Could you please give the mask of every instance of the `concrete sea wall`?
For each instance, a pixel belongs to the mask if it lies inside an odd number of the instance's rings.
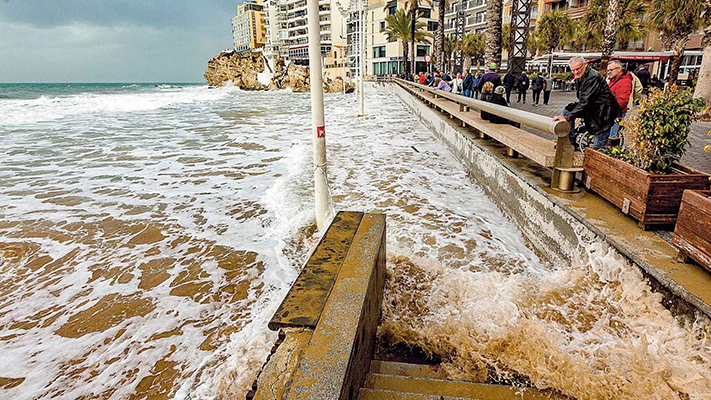
[[[396,94],[415,116],[436,135],[463,164],[492,200],[518,225],[522,232],[538,251],[554,265],[571,266],[585,254],[583,244],[598,240],[605,241],[640,269],[650,282],[653,289],[665,296],[665,305],[675,313],[692,313],[697,310],[711,316],[711,294],[708,290],[711,285],[711,276],[699,266],[680,263],[675,260],[676,250],[661,238],[653,233],[639,230],[635,222],[601,198],[582,189],[579,193],[565,194],[550,189],[549,185],[552,171],[524,158],[510,158],[506,156],[506,147],[493,141],[478,138],[478,132],[470,127],[462,127],[397,84],[369,82],[365,90]]]

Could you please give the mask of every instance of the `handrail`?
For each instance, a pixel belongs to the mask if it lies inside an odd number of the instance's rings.
[[[423,85],[398,78],[394,79],[409,86],[424,90],[436,95],[470,107],[496,115],[521,124],[521,125],[547,132],[559,137],[567,136],[570,130],[570,126],[568,122],[564,120],[554,121],[552,118],[517,109],[507,107],[479,100],[474,99],[440,90],[434,90],[434,89]]]

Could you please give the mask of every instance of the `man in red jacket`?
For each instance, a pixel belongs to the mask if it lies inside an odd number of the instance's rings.
[[[633,86],[633,80],[629,72],[623,70],[622,63],[618,60],[613,60],[608,63],[607,72],[608,84],[612,92],[620,107],[621,113],[620,117],[625,117],[626,113],[628,110],[629,99],[631,95]],[[619,122],[617,120],[610,130],[610,137],[613,138],[617,137],[620,126]]]

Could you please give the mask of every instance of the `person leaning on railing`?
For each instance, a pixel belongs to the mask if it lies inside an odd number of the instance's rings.
[[[620,114],[620,108],[604,77],[588,65],[584,58],[577,56],[570,58],[569,65],[576,81],[576,96],[579,102],[571,103],[564,109],[562,114],[553,118],[554,121],[567,120],[571,126],[569,137],[572,144],[576,144],[574,127],[576,118],[583,118],[589,133],[594,135],[594,147],[603,147],[607,145],[610,130],[615,120]]]

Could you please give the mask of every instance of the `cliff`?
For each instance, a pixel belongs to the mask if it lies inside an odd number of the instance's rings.
[[[287,68],[282,57],[276,57],[272,80],[267,87],[257,80],[257,75],[265,70],[265,59],[260,52],[246,52],[238,53],[234,51],[227,51],[217,55],[208,62],[207,71],[203,74],[209,86],[223,86],[229,82],[244,90],[277,90],[290,88],[295,92],[306,92],[310,90],[309,68],[291,63]],[[343,83],[341,77],[324,80],[324,92],[328,93],[343,92]]]

